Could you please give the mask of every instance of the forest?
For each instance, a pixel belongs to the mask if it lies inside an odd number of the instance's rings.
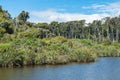
[[[21,11],[21,13],[17,16],[13,18],[12,18],[10,14],[7,10],[3,10],[1,5],[0,7],[0,67],[14,67],[18,66],[19,67],[32,65],[53,64],[64,64],[72,62],[81,62],[85,63],[92,62],[96,61],[98,57],[120,57],[120,16],[112,17],[106,17],[100,20],[95,20],[91,23],[86,23],[86,21],[84,20],[61,22],[54,21],[50,23],[35,23],[28,21],[29,17],[30,19],[29,12],[25,11]]]

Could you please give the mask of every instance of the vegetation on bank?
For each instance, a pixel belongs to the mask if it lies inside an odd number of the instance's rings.
[[[97,56],[95,52],[89,47],[91,46],[86,46],[82,44],[81,45],[81,40],[73,39],[67,39],[63,37],[59,36],[58,37],[50,38],[39,39],[35,38],[31,39],[29,38],[25,38],[15,39],[10,42],[6,43],[1,43],[0,46],[0,66],[4,67],[15,66],[33,65],[38,64],[63,64],[71,62],[92,62],[96,60]]]
[[[25,11],[22,11],[17,17],[13,18],[12,18],[8,12],[8,11],[3,10],[1,6],[0,8],[0,66],[3,67],[23,66],[28,65],[49,64],[63,64],[71,62],[91,62],[96,61],[97,57],[119,57],[120,55],[120,42],[119,44],[120,38],[120,17],[112,17],[114,18],[107,17],[101,20],[95,20],[91,23],[85,24],[85,20],[75,21],[63,22],[59,23],[54,21],[49,24],[47,23],[33,23],[26,20],[29,18],[29,13]]]
[[[4,43],[0,43],[0,66],[3,67],[20,66],[34,65],[43,64],[63,64],[71,62],[85,62],[85,63],[89,62],[93,62],[97,60],[97,57],[120,57],[120,44],[116,42],[109,44],[108,45],[105,41],[99,44],[98,43],[96,44],[91,41],[92,40],[80,39],[68,39],[61,36],[57,36],[59,37],[45,38],[41,39],[35,38],[30,38],[26,37],[22,38],[15,38],[11,39],[11,41]]]

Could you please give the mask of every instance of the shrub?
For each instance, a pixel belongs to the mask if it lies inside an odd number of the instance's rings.
[[[84,47],[80,49],[75,51],[77,55],[78,59],[78,61],[83,62],[88,62],[95,61],[97,57],[96,52],[95,54],[94,50],[91,49],[86,47]]]
[[[110,39],[107,38],[103,40],[105,41],[101,42],[105,45],[111,45],[111,43],[112,43]]]
[[[81,39],[81,43],[88,45],[92,45],[92,41],[91,40],[83,39],[82,41]]]
[[[52,41],[50,42],[57,43],[57,42],[62,43],[67,42],[67,38],[66,38],[62,36],[56,36],[58,37],[54,37],[50,39]]]

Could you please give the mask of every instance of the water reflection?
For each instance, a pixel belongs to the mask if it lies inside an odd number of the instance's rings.
[[[39,66],[33,67],[17,68],[10,68],[4,69],[6,68],[0,68],[0,80],[120,80],[120,75],[119,77],[120,71],[120,58],[100,58],[98,62],[87,64],[80,64],[74,63],[66,65],[53,66],[47,65],[49,66]]]

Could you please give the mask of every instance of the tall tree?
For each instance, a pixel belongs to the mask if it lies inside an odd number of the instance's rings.
[[[18,15],[18,19],[24,22],[24,24],[27,20],[28,18],[29,20],[29,13],[25,11],[23,11]]]

